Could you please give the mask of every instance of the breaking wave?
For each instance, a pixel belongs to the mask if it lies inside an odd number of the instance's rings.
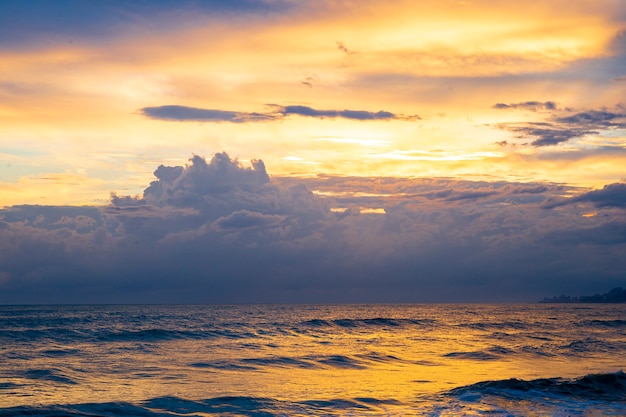
[[[175,396],[158,397],[135,403],[125,402],[113,402],[74,404],[61,404],[42,406],[20,406],[0,409],[0,417],[13,417],[26,415],[45,417],[59,416],[78,417],[112,417],[132,415],[145,417],[193,415],[231,415],[256,417],[361,415],[366,416],[403,415],[409,416],[474,415],[508,416],[515,415],[578,415],[591,410],[596,415],[623,415],[626,410],[626,374],[619,371],[614,373],[588,375],[577,379],[547,378],[527,381],[519,379],[493,380],[455,388],[431,398],[420,398],[413,403],[402,402],[392,398],[379,398],[367,397],[324,399],[305,399],[297,401],[289,401],[270,398],[247,396],[225,396],[196,400],[187,399]]]
[[[462,415],[479,415],[486,414],[500,416],[534,415],[567,416],[581,415],[608,416],[626,416],[626,375],[621,371],[613,373],[601,374],[591,374],[577,379],[547,378],[531,380],[513,379],[486,381],[453,389],[444,394],[440,403],[446,403],[445,408],[458,412]]]
[[[585,400],[589,399],[622,402],[626,402],[626,375],[622,370],[615,373],[601,374],[591,374],[575,380],[559,378],[545,378],[527,381],[519,379],[498,380],[481,382],[467,386],[456,388],[448,392],[449,395],[461,398],[468,398],[468,396],[500,396],[515,399],[522,399],[536,396],[580,400]]]

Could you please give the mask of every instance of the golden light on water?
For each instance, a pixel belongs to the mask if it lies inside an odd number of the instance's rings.
[[[1,318],[14,317],[18,323],[5,325],[5,332],[19,335],[1,355],[12,358],[3,369],[3,388],[13,394],[0,397],[0,408],[21,414],[34,413],[44,415],[73,414],[159,415],[192,414],[205,415],[247,415],[334,416],[439,415],[447,417],[506,411],[523,415],[558,415],[563,412],[606,410],[617,416],[624,406],[610,383],[623,384],[623,374],[613,368],[622,362],[614,354],[619,347],[619,328],[609,326],[620,318],[624,309],[618,305],[562,305],[528,304],[431,304],[363,305],[251,304],[247,305],[135,305],[3,306]],[[23,340],[21,331],[28,331],[30,341]],[[592,344],[584,343],[585,338],[598,341]],[[603,350],[610,345],[612,355]]]
[[[112,342],[60,345],[28,363],[31,370],[56,368],[55,362],[63,363],[67,376],[50,377],[50,383],[39,385],[38,404],[64,404],[101,403],[120,400],[135,402],[166,395],[193,400],[224,397],[269,398],[284,401],[310,398],[318,401],[348,399],[379,399],[410,404],[416,401],[431,401],[434,395],[482,381],[516,378],[528,380],[556,375],[570,377],[612,364],[611,358],[601,355],[587,358],[584,364],[555,352],[549,355],[536,355],[548,347],[545,338],[525,332],[526,320],[547,320],[545,311],[531,319],[535,306],[507,306],[451,305],[371,306],[374,318],[347,319],[346,312],[361,311],[366,307],[352,306],[305,307],[308,313],[327,311],[307,325],[293,323],[280,329],[280,335],[269,336],[277,329],[259,327],[260,336],[249,339],[214,337],[201,340],[165,340],[146,342],[150,349],[144,352],[137,348],[137,342],[120,340]],[[516,320],[517,326],[510,324],[505,333],[492,329],[498,310],[509,320]],[[553,345],[569,344],[566,334],[550,330]],[[24,404],[24,397],[3,398],[3,406]],[[100,349],[107,345],[118,352],[113,363]],[[399,312],[418,314],[410,318],[394,317]],[[41,377],[33,370],[30,378],[48,378],[44,372]],[[81,383],[69,384],[63,379],[75,378]],[[525,353],[517,350],[515,343],[523,343]],[[18,378],[13,381],[19,386],[29,381]],[[237,334],[236,326],[222,331]],[[316,328],[315,320],[330,328]],[[204,311],[211,306],[186,308]],[[481,312],[477,316],[467,315],[468,311]],[[171,385],[173,376],[178,376],[178,383]],[[48,357],[56,352],[61,359]],[[113,367],[118,367],[124,371],[118,374]],[[135,331],[137,336],[150,331]],[[60,391],[54,381],[64,386]],[[297,306],[283,306],[284,309],[293,309]],[[70,369],[83,370],[77,373]]]

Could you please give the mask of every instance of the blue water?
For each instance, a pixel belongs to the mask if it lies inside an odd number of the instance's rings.
[[[626,376],[622,371],[626,364],[626,305],[372,305],[120,306],[0,306],[0,416],[38,415],[44,416],[384,416],[626,416]]]

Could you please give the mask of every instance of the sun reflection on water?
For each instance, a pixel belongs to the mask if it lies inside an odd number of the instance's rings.
[[[115,314],[102,306],[101,311],[67,310],[56,325],[36,316],[19,328],[29,334],[0,349],[6,365],[0,374],[3,389],[11,391],[12,395],[0,397],[0,407],[40,404],[76,404],[120,402],[137,403],[162,397],[183,398],[187,401],[205,401],[224,397],[251,398],[311,405],[308,401],[349,402],[351,407],[365,407],[370,410],[411,407],[456,388],[481,382],[514,378],[528,380],[558,376],[572,378],[599,371],[612,372],[625,363],[613,354],[620,345],[620,335],[601,325],[623,314],[623,305],[598,314],[600,327],[581,326],[581,317],[592,323],[593,311],[582,312],[570,307],[458,305],[405,306],[162,306],[110,307],[123,310]]]

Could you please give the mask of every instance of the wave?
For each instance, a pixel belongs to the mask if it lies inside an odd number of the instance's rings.
[[[564,345],[559,346],[558,349],[562,351],[566,355],[570,355],[577,356],[581,354],[598,353],[618,353],[623,351],[624,345],[622,342],[612,342],[589,338],[586,338],[581,340],[575,340]]]
[[[27,343],[31,344],[34,341],[45,340],[49,340],[63,342],[68,342],[80,340],[85,338],[85,333],[73,330],[51,328],[49,329],[28,329],[4,330],[0,330],[0,341],[5,341]]]
[[[63,384],[72,385],[76,385],[79,383],[65,375],[58,369],[28,369],[18,373],[18,375],[24,378],[32,380],[45,380]]]
[[[486,361],[497,360],[504,356],[516,353],[512,350],[501,346],[494,346],[486,350],[477,351],[461,352],[450,352],[442,356],[450,358],[466,359],[473,360]]]
[[[578,401],[585,400],[616,402],[626,402],[626,375],[622,370],[614,373],[602,374],[590,374],[578,379],[544,378],[527,381],[519,379],[498,380],[481,382],[467,386],[455,388],[449,391],[447,395],[462,399],[474,401],[479,398],[488,396],[499,397],[516,400],[532,400],[538,398],[547,398]]]
[[[349,357],[341,355],[330,355],[330,356],[322,358],[318,360],[322,364],[337,368],[354,369],[363,369],[366,367],[359,360],[353,359]]]
[[[105,341],[109,342],[114,341],[134,341],[149,342],[188,339],[201,339],[210,338],[212,335],[208,333],[203,334],[199,332],[180,330],[168,330],[156,328],[151,329],[113,331],[108,331],[97,334],[97,339],[100,341]]]
[[[269,417],[291,415],[330,416],[337,415],[361,415],[365,413],[369,415],[382,414],[380,407],[387,405],[398,405],[398,401],[370,398],[315,400],[306,400],[293,402],[259,397],[237,396],[228,396],[199,400],[189,400],[172,396],[165,396],[152,399],[136,404],[124,402],[116,402],[39,406],[22,406],[0,409],[0,417],[14,417],[26,415],[45,417],[61,416],[74,417],[109,417],[130,416],[157,417],[189,415],[231,415],[257,417]]]
[[[280,357],[247,358],[242,359],[241,361],[246,364],[251,364],[263,367],[272,367],[295,368],[310,369],[317,368],[317,365],[307,360],[297,358],[285,357],[280,356]]]
[[[417,320],[419,319],[394,318],[376,317],[378,318],[358,319],[336,319],[332,320],[316,319],[308,320],[301,323],[300,326],[319,328],[342,328],[346,329],[357,328],[400,328],[410,326],[421,326],[433,324],[434,320],[427,319]]]
[[[225,329],[195,330],[185,330],[154,328],[126,330],[106,330],[99,329],[78,331],[60,328],[60,329],[26,330],[0,330],[0,341],[5,340],[12,342],[32,343],[36,341],[52,341],[60,343],[87,342],[155,342],[173,340],[204,340],[220,338],[233,339],[256,339],[260,337],[258,334],[245,330],[244,331]]]
[[[545,344],[540,346],[532,345],[520,345],[512,349],[496,345],[484,350],[470,351],[459,351],[449,352],[442,355],[444,358],[474,360],[477,361],[491,361],[500,360],[509,356],[518,355],[530,355],[538,357],[552,357],[562,355],[576,357],[582,357],[597,354],[619,354],[623,352],[624,346],[623,342],[613,341],[606,341],[589,338],[578,340],[574,340],[562,345],[555,345]]]
[[[619,319],[609,320],[603,320],[595,319],[593,320],[588,320],[581,323],[581,327],[592,326],[606,327],[613,328],[622,327],[626,326],[626,320]]]
[[[402,363],[407,362],[399,357],[393,355],[381,354],[377,352],[371,351],[370,352],[356,355],[359,358],[368,361],[379,363],[383,363],[398,362]]]
[[[124,415],[133,415],[147,417],[158,417],[196,415],[214,416],[231,415],[257,417],[267,417],[291,415],[326,416],[357,415],[379,416],[390,415],[441,415],[442,410],[446,415],[587,415],[587,411],[602,410],[592,415],[626,415],[626,374],[620,371],[613,373],[588,375],[577,379],[549,378],[530,380],[513,379],[485,381],[453,389],[438,395],[417,398],[410,402],[402,402],[392,398],[365,397],[324,399],[306,398],[293,401],[263,397],[241,396],[224,396],[195,400],[171,396],[158,397],[135,403],[125,402],[112,402],[73,404],[62,404],[0,408],[0,417],[34,416],[49,417],[61,415],[71,417],[116,417]]]
[[[487,322],[478,322],[462,323],[457,325],[458,327],[463,328],[468,328],[477,330],[492,331],[502,331],[503,329],[514,330],[525,330],[529,329],[533,327],[533,323],[526,322],[522,321],[491,321]]]
[[[353,357],[342,355],[312,355],[297,357],[277,356],[273,356],[233,359],[229,361],[224,360],[220,360],[209,362],[198,362],[190,364],[191,367],[224,370],[242,371],[260,369],[263,368],[282,368],[315,369],[335,368],[340,369],[366,369],[370,363],[397,362],[405,362],[399,358],[389,355],[383,355],[375,352],[371,352],[366,354],[360,354]]]
[[[444,357],[453,358],[475,360],[482,361],[486,361],[497,360],[499,357],[496,355],[483,351],[475,351],[471,352],[451,352],[443,355]]]

